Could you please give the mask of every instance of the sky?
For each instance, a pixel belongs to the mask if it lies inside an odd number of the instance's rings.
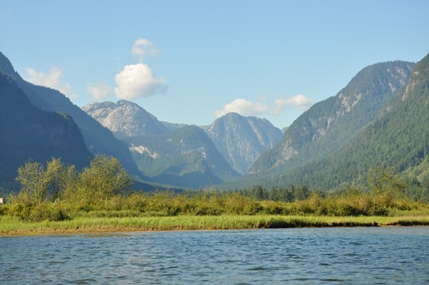
[[[217,118],[229,112],[236,112],[242,115],[265,118],[278,128],[289,126],[297,117],[314,104],[337,94],[363,67],[380,62],[399,60],[417,62],[429,53],[429,0],[383,0],[265,1],[239,0],[127,1],[84,1],[80,0],[46,1],[0,0],[0,50],[12,63],[16,71],[27,81],[60,90],[75,104],[81,107],[93,102],[128,100],[138,104],[161,121],[200,125],[209,125]]]

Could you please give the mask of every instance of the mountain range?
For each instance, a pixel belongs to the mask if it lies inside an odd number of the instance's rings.
[[[379,167],[393,167],[403,173],[419,179],[429,174],[428,151],[429,128],[426,123],[428,119],[429,94],[428,90],[429,76],[429,55],[416,64],[397,61],[372,65],[364,69],[353,78],[348,85],[335,96],[316,104],[299,117],[286,131],[282,141],[276,146],[259,157],[248,174],[235,183],[242,185],[251,185],[257,182],[268,187],[281,185],[304,184],[314,189],[332,189],[340,186],[344,183],[360,185],[365,185],[367,176],[370,170]]]
[[[66,113],[71,116],[82,134],[85,144],[90,152],[94,155],[99,154],[104,154],[113,156],[119,159],[126,169],[132,174],[136,176],[140,174],[125,143],[113,136],[111,132],[97,121],[87,114],[80,108],[72,103],[65,95],[56,90],[45,87],[32,84],[26,81],[16,72],[8,59],[0,52],[0,70],[6,73],[15,81],[18,86],[26,95],[33,105],[44,111],[55,112],[61,112]]]
[[[291,125],[280,130],[264,119],[231,113],[216,119],[210,126],[200,126],[162,122],[137,104],[124,100],[89,104],[81,109],[57,90],[35,85],[23,80],[6,57],[0,53],[0,135],[0,188],[15,189],[14,178],[17,168],[29,160],[45,162],[53,157],[59,157],[68,164],[74,164],[80,168],[86,166],[95,154],[105,154],[117,157],[128,171],[139,181],[145,181],[151,184],[141,184],[153,189],[155,183],[165,184],[169,187],[199,188],[217,185],[222,189],[250,187],[257,184],[268,187],[304,184],[313,189],[333,189],[345,183],[364,185],[369,169],[380,166],[395,167],[404,174],[419,180],[429,175],[429,130],[428,123],[429,92],[429,55],[417,63],[395,61],[374,64],[364,68],[355,75],[347,85],[334,96],[315,104],[300,116]]]
[[[281,131],[266,120],[253,117],[244,117],[238,114],[231,113],[219,118],[211,126],[193,126],[161,122],[157,118],[135,103],[120,99],[116,104],[112,102],[92,103],[81,108],[104,126],[112,131],[116,137],[126,142],[139,169],[150,181],[165,183],[185,187],[195,188],[217,184],[236,179],[247,170],[259,155],[276,144],[282,137]]]
[[[9,90],[8,96],[2,94],[4,102],[3,107],[13,104],[11,98],[24,97],[27,103],[21,105],[22,109],[12,112],[3,112],[2,122],[19,121],[24,125],[8,124],[4,125],[5,129],[1,132],[8,145],[3,144],[3,154],[9,153],[16,157],[16,153],[22,153],[22,159],[15,159],[14,163],[8,163],[5,155],[0,163],[4,169],[0,184],[9,189],[16,187],[14,180],[17,168],[29,160],[36,160],[43,163],[54,157],[61,157],[64,162],[81,168],[88,165],[91,158],[98,154],[110,155],[119,159],[124,167],[139,181],[156,184],[139,184],[151,189],[162,184],[164,188],[188,187],[199,188],[237,179],[240,175],[234,168],[233,160],[221,154],[207,133],[203,131],[204,127],[188,126],[184,124],[161,122],[155,117],[136,104],[122,100],[115,103],[109,102],[97,103],[86,106],[82,109],[75,105],[63,94],[56,90],[27,82],[15,71],[10,61],[0,52],[0,70],[5,78],[2,87],[3,93]],[[46,123],[40,128],[47,128],[45,132],[34,133],[20,120],[16,120],[14,116],[25,113],[36,113],[41,117],[48,113],[58,123],[64,121],[74,133],[67,142],[56,141],[54,135],[47,133],[55,124]],[[258,149],[251,157],[252,161],[247,163],[247,167],[262,153],[261,146],[268,147],[273,146],[272,135],[267,135],[270,141],[266,142],[266,135],[259,130],[259,143],[254,146]],[[266,121],[255,118],[244,119],[237,114],[238,124],[245,123],[247,128],[251,120],[253,128],[252,132],[257,131],[258,120],[264,121],[266,129],[279,131]],[[47,151],[36,148],[38,139],[43,133],[46,141],[51,140],[55,147],[46,143]],[[71,144],[76,143],[75,136],[82,139],[79,153],[74,152]],[[16,136],[22,132],[25,140]],[[22,146],[22,141],[26,141],[27,148]],[[156,158],[150,156],[152,152],[157,154]],[[6,87],[7,84],[13,84],[13,88]],[[13,134],[12,127],[19,130]],[[247,143],[247,148],[252,147],[252,143]],[[237,141],[245,139],[236,137]],[[29,111],[29,107],[37,111]],[[247,156],[242,160],[250,160]],[[28,121],[29,126],[33,122]],[[214,135],[213,130],[209,134]]]
[[[275,127],[267,120],[254,117],[244,117],[236,113],[230,113],[217,119],[210,126],[200,126],[213,142],[218,150],[229,165],[240,174],[244,174],[258,157],[265,151],[272,147],[281,140],[282,136],[281,130]],[[124,100],[120,100],[116,104],[112,102],[92,103],[81,108],[104,126],[112,131],[116,137],[128,142],[130,137],[160,135],[175,131],[186,126],[185,124],[176,124],[164,122],[160,122],[157,118],[135,103]]]
[[[392,98],[396,91],[406,84],[415,64],[410,62],[396,61],[375,64],[362,69],[347,85],[334,96],[315,104],[295,120],[285,132],[281,142],[272,149],[264,153],[252,166],[250,173],[255,173],[272,168],[281,167],[284,171],[327,156],[331,154],[347,144],[360,134],[363,129],[374,120],[381,108]]]

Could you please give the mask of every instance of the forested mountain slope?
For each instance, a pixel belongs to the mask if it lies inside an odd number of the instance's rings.
[[[197,188],[214,185],[227,181],[238,178],[239,174],[231,168],[202,129],[196,126],[186,126],[167,134],[155,136],[138,136],[122,138],[128,143],[134,158],[139,168],[150,181],[168,184],[182,187]]]
[[[429,79],[429,55],[416,64],[408,81],[382,109],[376,119],[354,140],[335,154],[317,162],[308,164],[281,176],[277,176],[269,183],[278,185],[291,184],[306,184],[315,190],[319,187],[326,189],[337,187],[343,182],[361,184],[365,183],[369,170],[380,166],[387,167],[395,167],[400,171],[409,173],[416,177],[427,175],[429,171]]]
[[[0,188],[4,188],[1,192],[5,193],[12,190],[16,187],[14,180],[17,175],[17,169],[30,160],[44,163],[51,160],[52,157],[59,158],[66,164],[74,164],[78,169],[88,165],[92,156],[86,147],[83,139],[78,127],[68,114],[43,111],[32,105],[26,94],[20,89],[12,77],[1,71],[0,72],[0,183]]]
[[[135,175],[139,174],[138,169],[131,156],[126,144],[114,137],[110,130],[104,127],[98,122],[74,104],[63,94],[56,90],[41,86],[37,86],[23,80],[19,74],[14,70],[9,60],[0,52],[0,69],[12,77],[34,105],[46,111],[59,112],[63,112],[69,114],[77,124],[87,147],[92,154],[104,154],[113,156],[119,159],[125,168],[131,173]]]
[[[286,172],[305,164],[326,157],[335,152],[358,136],[363,129],[374,119],[379,111],[392,97],[394,93],[406,83],[415,64],[409,62],[396,61],[375,64],[367,67],[362,70],[336,95],[314,105],[299,117],[286,129],[282,141],[272,149],[262,154],[249,170],[250,174],[277,168],[281,168],[281,172]]]

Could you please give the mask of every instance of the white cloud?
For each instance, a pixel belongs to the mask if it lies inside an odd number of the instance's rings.
[[[26,79],[27,81],[36,85],[45,86],[59,91],[65,95],[70,98],[77,98],[77,95],[74,93],[73,88],[69,83],[62,83],[61,78],[63,74],[60,69],[56,68],[57,67],[52,67],[49,73],[38,72],[32,68],[27,67],[26,70],[28,76]]]
[[[103,83],[99,84],[88,84],[87,88],[87,92],[90,94],[91,94],[92,98],[96,100],[101,100],[105,98],[111,91],[112,89],[113,88],[108,85]]]
[[[308,98],[301,94],[295,96],[287,98],[280,98],[275,100],[275,105],[271,112],[274,114],[278,114],[282,112],[287,106],[294,106],[302,110],[305,110],[309,108],[313,104],[311,99]]]
[[[133,99],[151,96],[157,93],[163,93],[168,87],[165,78],[159,78],[155,77],[151,68],[147,65],[142,63],[131,65],[126,65],[122,71],[115,76],[115,80],[118,86],[114,90],[117,97],[121,99]]]
[[[49,74],[46,74],[42,72],[38,72],[31,68],[26,67],[26,71],[29,77],[27,80],[32,83],[34,84],[51,87],[52,86],[57,86],[62,75],[62,73],[58,68],[54,67],[52,67]]]
[[[160,54],[160,52],[149,40],[142,38],[138,38],[134,43],[131,51],[134,56],[138,56],[141,63],[143,61],[145,54],[149,54],[153,56]]]
[[[228,113],[233,112],[237,113],[244,116],[259,116],[265,114],[272,114],[276,115],[281,113],[286,107],[290,106],[298,108],[304,110],[308,109],[312,104],[312,100],[308,98],[301,94],[292,97],[286,98],[281,98],[275,99],[273,103],[270,99],[279,97],[276,94],[272,95],[260,97],[258,99],[266,103],[256,102],[251,102],[241,98],[237,99],[232,102],[225,105],[222,110],[216,110],[215,113],[216,117],[218,118]]]
[[[263,104],[259,102],[254,103],[246,100],[244,99],[239,98],[230,103],[225,105],[222,110],[216,110],[215,113],[216,117],[218,118],[228,113],[233,112],[237,113],[244,116],[256,116],[261,115],[267,112],[269,108],[266,104]]]

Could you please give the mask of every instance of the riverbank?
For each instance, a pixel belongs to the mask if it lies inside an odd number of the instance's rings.
[[[0,217],[0,236],[44,235],[49,234],[63,234],[86,233],[109,232],[154,231],[193,230],[221,230],[244,229],[279,228],[322,227],[364,227],[397,226],[429,226],[429,216],[413,216],[391,217],[370,216],[348,217],[318,216],[291,216],[269,215],[244,216],[242,215],[222,215],[220,216],[190,216],[156,217],[90,218],[79,217],[71,220],[61,221],[25,222],[21,222],[11,217],[5,216]]]

